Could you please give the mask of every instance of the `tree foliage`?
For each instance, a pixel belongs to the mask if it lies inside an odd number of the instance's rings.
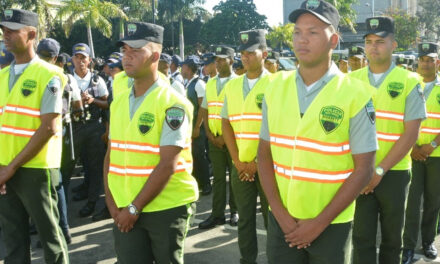
[[[271,47],[275,49],[275,48],[279,48],[281,51],[285,45],[287,48],[293,49],[292,37],[293,35],[294,24],[290,23],[289,24],[276,26],[272,28],[270,32],[268,33],[266,37],[269,42]]]
[[[419,17],[420,26],[425,32],[424,37],[428,40],[434,40],[440,38],[440,1],[436,0],[420,0],[418,4],[420,8],[417,14],[418,19]]]
[[[390,16],[394,19],[395,27],[395,37],[398,44],[398,50],[407,50],[411,48],[415,48],[416,41],[419,34],[418,27],[418,18],[414,16],[409,15],[406,11],[398,9],[394,9],[386,12],[386,15]]]
[[[336,7],[339,13],[341,18],[340,23],[340,25],[345,26],[349,28],[354,32],[355,32],[355,28],[357,15],[355,11],[351,6],[359,2],[357,1],[359,0],[325,0],[330,3]]]

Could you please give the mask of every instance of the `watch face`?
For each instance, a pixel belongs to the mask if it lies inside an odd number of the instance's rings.
[[[131,214],[135,214],[136,212],[135,208],[131,206],[129,208],[129,213]]]
[[[376,167],[376,174],[381,175],[379,176],[383,175],[383,171],[384,172],[382,168],[378,167],[377,169]]]

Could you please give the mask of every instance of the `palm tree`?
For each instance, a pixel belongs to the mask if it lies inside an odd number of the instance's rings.
[[[94,28],[98,29],[105,37],[110,37],[112,33],[112,25],[108,18],[115,17],[119,17],[126,20],[128,19],[123,10],[117,5],[109,2],[98,0],[67,0],[62,2],[64,5],[58,11],[57,17],[63,21],[63,27],[67,36],[69,35],[75,23],[79,21],[85,21],[87,28],[88,43],[91,51],[91,57],[94,57],[94,49],[91,29]]]

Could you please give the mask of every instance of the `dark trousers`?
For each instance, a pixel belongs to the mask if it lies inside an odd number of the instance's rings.
[[[121,233],[115,224],[113,228],[113,232],[115,241],[115,248],[119,264],[167,264],[171,263],[175,264],[179,264],[183,263],[184,247],[184,241],[189,228],[191,215],[195,213],[195,203],[186,205],[157,212],[141,213],[133,229],[127,233]]]
[[[59,224],[63,231],[67,231],[69,228],[67,213],[67,206],[65,192],[64,188],[62,184],[62,176],[60,173],[60,181],[56,189],[57,194],[58,198],[57,206],[60,216]]]
[[[413,160],[412,174],[412,178],[409,190],[403,239],[405,249],[415,249],[420,229],[421,229],[422,242],[426,243],[430,243],[434,242],[437,229],[437,224],[440,207],[440,194],[439,190],[440,182],[440,157],[429,157],[425,162]],[[423,206],[422,223],[420,227],[420,215],[422,198],[423,196]]]
[[[275,218],[271,212],[269,212],[268,219],[267,242],[267,253],[269,264],[289,264],[293,263],[298,264],[346,264],[350,263],[351,243],[351,234],[352,224],[351,222],[339,224],[331,224],[323,231],[317,239],[311,243],[311,246],[305,249],[297,249],[297,247],[290,248],[288,244],[285,241],[284,234]]]
[[[63,186],[67,195],[71,177],[77,160],[80,156],[84,166],[85,176],[88,180],[88,200],[91,202],[96,202],[103,190],[103,164],[105,153],[105,145],[101,138],[105,131],[105,128],[103,124],[96,121],[75,127],[74,132],[74,141],[75,157],[73,160],[70,151],[70,145],[64,139],[64,149],[62,154],[61,173],[63,176]]]
[[[209,163],[206,157],[206,136],[203,128],[201,128],[199,137],[192,139],[192,146],[193,168],[193,174],[196,179],[198,183],[199,187],[203,188],[203,186],[210,184],[209,173]]]
[[[231,213],[237,212],[237,209],[231,185],[231,177],[230,177],[229,185],[227,182],[227,177],[226,173],[229,169],[229,175],[231,176],[231,168],[233,167],[231,157],[226,147],[220,148],[217,147],[211,143],[209,143],[209,155],[212,163],[214,180],[213,185],[212,216],[217,217],[224,217],[226,205],[227,189],[229,190],[229,204]]]
[[[50,263],[65,264],[69,263],[68,251],[64,236],[59,225],[59,215],[57,207],[57,198],[56,187],[59,183],[59,169],[42,169],[20,168],[10,180],[6,183],[7,191],[6,195],[0,195],[0,225],[2,232],[6,253],[5,264],[10,264],[15,263],[20,264],[31,263],[30,250],[29,221],[30,216],[35,225],[41,242],[43,247],[45,262]]]
[[[410,170],[407,171],[390,171],[385,174],[373,193],[366,195],[361,195],[357,198],[356,203],[353,232],[353,264],[359,264],[364,263],[368,264],[377,263],[376,242],[377,227],[378,220],[380,220],[381,236],[379,259],[380,264],[401,264],[402,238],[407,193],[410,180]]]
[[[258,175],[255,175],[255,182],[241,181],[234,165],[232,168],[232,189],[234,194],[239,216],[238,227],[238,243],[241,256],[240,263],[256,263],[256,260],[258,253],[257,237],[256,228],[257,198],[259,195],[260,199],[260,203],[263,215],[265,227],[267,227],[267,218],[268,204],[265,196],[259,181]]]

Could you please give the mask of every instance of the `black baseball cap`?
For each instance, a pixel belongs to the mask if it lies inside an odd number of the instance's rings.
[[[398,65],[407,64],[407,60],[403,54],[401,56],[400,54],[397,58],[396,56],[396,60],[395,63]]]
[[[198,56],[194,55],[191,55],[187,57],[181,64],[182,65],[186,65],[184,64],[191,65],[196,65],[198,66],[202,64],[202,62]]]
[[[273,63],[276,63],[280,57],[280,53],[276,51],[268,51],[268,55],[266,59],[267,60]]]
[[[125,33],[126,31],[125,37],[121,39],[117,42],[117,46],[119,47],[123,46],[124,43],[133,48],[140,48],[144,47],[147,43],[151,42],[159,44],[163,44],[163,36],[164,28],[161,26],[155,24],[143,22],[130,22],[125,25]]]
[[[165,63],[170,64],[172,63],[172,58],[169,54],[163,53],[161,53],[160,57],[160,61],[164,61]]]
[[[173,55],[172,58],[172,63],[176,64],[177,66],[181,65],[182,61],[181,57],[178,55]]]
[[[1,17],[0,27],[4,27],[8,28],[12,30],[18,30],[26,26],[31,26],[37,28],[39,23],[38,20],[38,15],[35,13],[27,10],[17,9],[6,9],[3,13]]]
[[[37,54],[44,57],[49,58],[53,58],[59,55],[60,47],[60,46],[59,42],[54,39],[50,38],[41,39],[37,47]]]
[[[363,47],[359,46],[353,46],[349,48],[349,53],[348,57],[352,57],[354,56],[359,58],[363,58],[365,55],[365,49]]]
[[[234,60],[233,69],[242,68],[243,68],[243,65],[240,57],[235,57]]]
[[[77,54],[81,54],[85,56],[90,56],[90,49],[88,45],[84,43],[77,43],[79,44],[75,44],[72,49],[72,56],[75,56]]]
[[[307,0],[302,3],[300,9],[297,9],[290,13],[289,19],[292,23],[296,23],[297,19],[303,14],[308,13],[312,14],[325,23],[331,25],[336,29],[338,28],[340,17],[338,10],[334,6],[329,3],[325,1],[319,0]]]
[[[207,53],[202,55],[203,65],[208,65],[215,62],[215,53],[214,53],[210,52],[212,53]]]
[[[215,48],[215,56],[221,58],[229,58],[233,59],[235,54],[235,50],[233,48],[221,45],[220,45]]]
[[[0,63],[1,65],[13,63],[11,62],[14,60],[14,56],[11,52],[7,51],[4,47],[4,49],[0,51]]]
[[[373,34],[383,38],[387,37],[389,34],[393,34],[394,32],[394,20],[390,17],[380,16],[382,17],[374,17],[366,19],[367,32],[364,36],[364,38],[368,35]]]
[[[418,49],[419,57],[425,56],[432,57],[437,57],[438,55],[438,50],[439,46],[435,43],[429,42],[423,42],[418,45]]]
[[[265,30],[261,29],[254,29],[256,30],[252,30],[244,31],[239,33],[240,37],[240,46],[238,47],[238,51],[246,51],[253,52],[257,49],[266,49],[267,47],[265,35]]]

